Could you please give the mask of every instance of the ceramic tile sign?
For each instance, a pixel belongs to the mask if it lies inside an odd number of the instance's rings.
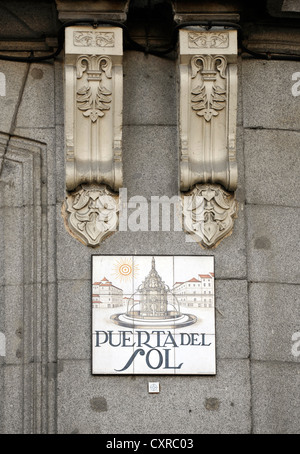
[[[101,374],[188,375],[212,375],[216,373],[215,347],[214,263],[214,256],[154,256],[92,255],[92,374]]]

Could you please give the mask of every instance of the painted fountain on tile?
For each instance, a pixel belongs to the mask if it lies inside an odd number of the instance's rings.
[[[137,374],[215,374],[214,281],[214,257],[162,256],[96,256],[92,256],[93,272],[92,310],[93,316],[93,374],[114,374],[118,373]]]
[[[145,328],[169,328],[186,326],[194,323],[197,319],[194,315],[184,314],[180,313],[180,306],[177,297],[165,283],[159,275],[155,267],[155,260],[153,256],[152,261],[151,270],[143,282],[139,285],[137,291],[127,300],[127,309],[125,313],[112,315],[111,317],[117,324],[128,327]]]

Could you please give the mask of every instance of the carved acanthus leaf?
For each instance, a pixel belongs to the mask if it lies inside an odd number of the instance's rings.
[[[111,92],[104,87],[98,86],[94,95],[93,91],[91,86],[84,86],[77,91],[77,105],[79,110],[83,111],[83,115],[86,117],[90,117],[91,121],[94,122],[100,117],[104,117],[104,111],[110,109],[109,103],[111,102]]]
[[[204,118],[208,123],[213,117],[218,116],[219,111],[223,110],[226,104],[226,89],[216,84],[217,75],[218,71],[220,76],[223,80],[225,78],[226,60],[221,56],[213,56],[208,55],[206,56],[196,56],[191,60],[192,72],[192,78],[195,78],[198,73],[200,73],[202,80],[202,85],[199,85],[192,89],[191,93],[192,97],[191,96],[192,109],[195,110],[197,115]]]
[[[84,84],[77,89],[76,94],[77,105],[78,109],[82,111],[84,116],[90,118],[92,122],[96,122],[99,117],[104,117],[105,111],[110,109],[109,103],[113,100],[111,99],[112,92],[102,85],[101,86],[103,72],[108,80],[112,78],[112,63],[110,58],[106,56],[87,56],[83,55],[78,58],[77,65],[77,79],[81,79],[86,72],[87,75]]]

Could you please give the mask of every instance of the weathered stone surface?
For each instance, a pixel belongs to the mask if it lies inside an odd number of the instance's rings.
[[[175,62],[167,59],[159,59],[153,56],[131,51],[124,54],[124,102],[123,121],[124,125],[176,125],[177,118],[176,93],[176,83]]]
[[[244,134],[245,148],[244,152],[245,156],[246,186],[246,197],[248,203],[294,206],[300,206],[299,196],[300,188],[300,180],[299,176],[300,160],[298,151],[300,147],[300,136],[299,132],[284,131],[245,130]]]
[[[124,176],[123,187],[127,188],[129,197],[136,195],[147,197],[166,195],[170,197],[178,194],[178,155],[176,137],[176,128],[168,126],[132,126],[128,127],[124,127],[123,142],[124,146],[123,161]]]
[[[299,291],[298,287],[294,285],[274,284],[251,284],[249,294],[251,342],[251,357],[254,359],[274,361],[291,361],[300,362],[300,356],[293,355],[292,347],[294,342],[292,338],[294,333],[300,331],[298,315],[299,313]]]
[[[58,376],[58,433],[64,434],[71,433],[107,433],[142,434],[153,433],[157,434],[236,433],[250,433],[251,428],[250,413],[250,399],[249,364],[247,360],[220,360],[218,374],[213,380],[208,377],[181,377],[180,381],[175,377],[151,377],[151,381],[159,381],[161,386],[160,394],[148,394],[148,377],[90,376],[90,361],[60,361],[60,372]],[[91,406],[91,400],[100,397],[106,401],[107,411],[96,412]],[[215,405],[207,407],[207,399],[215,399]],[[161,408],[163,408],[165,417],[161,418]],[[143,407],[143,419],[139,416]],[[130,417],[128,417],[128,408],[130,408]]]
[[[296,208],[279,207],[269,206],[247,206],[247,212],[248,234],[248,277],[250,281],[263,282],[293,283],[296,284],[300,282],[299,265],[299,243],[297,239],[299,235],[300,211]]]
[[[64,88],[63,84],[64,80],[64,72],[63,59],[61,54],[58,59],[55,60],[54,65],[54,81],[55,81],[54,85],[55,107],[55,125],[64,125]]]
[[[299,96],[292,95],[292,75],[300,70],[298,62],[242,60],[239,79],[237,160],[239,168],[237,197],[239,209],[233,232],[217,249],[205,251],[196,243],[187,241],[184,232],[164,231],[118,231],[96,249],[90,249],[73,239],[65,230],[61,216],[61,204],[65,197],[65,175],[62,54],[56,64],[31,64],[23,97],[21,89],[27,67],[25,63],[2,62],[0,71],[6,75],[6,95],[0,97],[0,130],[8,133],[19,98],[21,103],[14,134],[31,140],[17,140],[18,152],[6,159],[1,176],[0,245],[0,332],[6,335],[6,357],[0,357],[0,433],[56,431],[56,415],[59,433],[208,433],[299,433],[299,356],[293,355],[293,334],[299,331],[297,294],[299,279],[299,210],[291,207],[299,207],[298,160],[300,115]],[[148,377],[91,376],[91,318],[90,287],[92,254],[168,254],[215,255],[216,305],[217,377],[156,377],[161,385],[161,394],[148,395]],[[151,196],[178,195],[177,107],[174,62],[129,51],[124,57],[124,185],[128,190],[128,198],[138,195],[144,196],[144,206]],[[30,6],[5,1],[13,12],[21,8],[23,21],[11,29],[15,37],[32,36],[27,24],[36,32],[48,32],[49,16],[42,9],[37,22]],[[252,397],[250,391],[249,353],[252,359]],[[31,153],[41,155],[41,161],[28,158]],[[247,278],[250,283],[248,320]],[[245,143],[245,167],[243,159],[243,139]],[[1,31],[9,32],[9,22]],[[247,213],[246,224],[244,209],[245,197]],[[41,361],[46,369],[41,373]],[[60,360],[57,365],[57,348]]]
[[[0,433],[3,434],[5,433],[4,426],[5,428],[5,421],[4,402],[4,372],[3,359],[4,358],[0,357]]]
[[[233,194],[225,191],[221,185],[205,184],[196,184],[194,188],[186,193],[182,193],[183,212],[184,222],[184,230],[192,236],[202,247],[207,248],[215,247],[225,238],[231,233],[234,225],[234,220],[237,217],[238,205]]]
[[[24,208],[1,208],[2,228],[2,233],[6,239],[3,249],[1,272],[3,284],[7,284],[24,283],[24,273],[23,262],[17,254],[12,254],[12,250],[23,251],[23,230]],[[28,243],[27,248],[31,245]]]
[[[56,190],[56,201],[62,203],[65,199],[66,194],[65,175],[65,161],[64,138],[64,126],[58,125],[55,130],[56,132]]]
[[[21,103],[18,111],[17,120],[17,128],[49,128],[54,127],[54,73],[52,65],[39,63],[40,64],[32,64],[25,85]]]
[[[6,0],[1,1],[1,24],[2,36],[6,37],[6,39],[18,39],[22,41],[27,38],[28,39],[38,38],[42,35],[48,36],[55,35],[59,23],[53,9],[53,5],[51,3],[42,1],[37,3],[28,1],[16,2],[16,3]]]
[[[47,185],[47,196],[43,200],[43,204],[55,204],[56,200],[56,181],[57,177],[56,164],[57,155],[55,145],[56,147],[56,132],[54,128],[21,128],[17,127],[15,130],[15,135],[26,138],[26,140],[31,139],[41,149],[43,162],[46,164],[41,175],[43,188]],[[28,197],[27,198],[26,202],[27,204]]]
[[[11,129],[12,123],[14,117],[17,104],[20,96],[22,96],[22,86],[26,73],[27,67],[26,63],[13,62],[5,61],[1,61],[1,72],[5,75],[6,83],[6,96],[0,96],[0,131],[8,133]]]
[[[61,281],[58,286],[58,359],[87,359],[91,357],[91,296],[91,280],[74,280],[72,281]],[[68,316],[72,312],[72,319],[70,322]]]
[[[292,95],[292,87],[295,82],[292,79],[292,74],[299,71],[299,63],[290,61],[270,61],[250,59],[248,60],[243,60],[242,68],[243,86],[244,127],[249,128],[256,128],[289,129],[300,130],[300,107],[299,98]]]
[[[245,224],[243,206],[241,206],[235,224],[234,232],[216,249],[212,251],[203,249],[186,235],[181,231],[173,231],[167,232],[150,230],[151,227],[150,220],[148,225],[149,231],[126,231],[118,231],[104,241],[99,248],[88,248],[70,236],[65,229],[61,215],[61,205],[57,205],[57,235],[59,247],[57,249],[57,270],[59,280],[86,279],[90,279],[90,258],[92,254],[153,254],[157,253],[171,255],[214,255],[216,259],[216,274],[219,279],[234,278],[246,278]],[[144,202],[145,208],[149,210],[149,215],[148,219],[150,219],[150,210],[149,205]],[[134,212],[134,208],[128,211],[128,219]],[[68,250],[68,254],[64,253]]]
[[[217,358],[248,358],[249,354],[249,337],[248,306],[247,281],[240,281],[236,280],[228,281],[215,280],[216,309],[216,332]]]
[[[293,364],[269,362],[254,362],[251,367],[252,383],[252,401],[253,423],[253,432],[257,434],[299,434],[300,401],[299,396],[299,365]]]

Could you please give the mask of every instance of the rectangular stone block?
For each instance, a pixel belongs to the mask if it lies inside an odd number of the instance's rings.
[[[10,3],[6,1],[3,1],[1,7],[1,14],[2,22],[1,27],[3,35],[10,38],[18,39],[18,42],[22,42],[24,39],[32,40],[33,36],[37,37],[46,36],[54,36],[59,23],[53,11],[52,5],[47,2],[42,1],[37,4],[25,1],[25,2]],[[36,20],[37,16],[39,20]],[[17,63],[18,66],[21,63]],[[15,49],[16,44],[14,46]]]
[[[300,144],[300,132],[282,131],[249,130],[245,129],[244,138],[245,147],[244,152],[245,156],[246,188],[246,199],[248,203],[294,206],[300,206],[299,196],[300,188],[300,180],[299,176],[300,162],[299,152]]]
[[[23,360],[23,350],[24,328],[23,319],[24,291],[23,286],[19,285],[12,286],[8,285],[3,288],[3,295],[4,303],[3,312],[5,325],[6,345],[6,353],[5,360],[6,364],[20,364]]]
[[[40,64],[32,64],[26,81],[22,98],[17,117],[17,128],[49,128],[54,127],[54,73],[52,65],[39,63]]]
[[[289,61],[270,61],[250,59],[248,60],[243,60],[243,97],[244,127],[249,128],[293,129],[294,130],[300,130],[300,105],[298,96],[300,93],[294,85],[299,78],[293,79],[293,74],[299,73],[299,66],[297,62]]]
[[[24,275],[23,262],[17,254],[11,252],[16,250],[23,251],[23,228],[24,208],[0,208],[1,230],[5,243],[3,246],[3,252],[1,262],[1,267],[2,283],[5,284],[22,283],[24,279]]]
[[[259,282],[270,282],[298,284],[300,280],[299,263],[299,236],[300,210],[295,208],[268,206],[247,206],[247,212],[248,234],[248,277],[250,281]]]
[[[251,367],[252,383],[252,402],[253,424],[253,432],[256,434],[300,434],[299,424],[300,412],[299,384],[300,386],[299,373],[299,365],[286,363],[262,362],[253,362]]]
[[[47,346],[47,359],[49,363],[56,363],[57,357],[57,323],[58,325],[57,316],[57,286],[54,282],[50,284],[44,284],[42,288],[43,288],[43,303],[46,308],[43,313],[43,322],[47,328],[47,332],[42,334],[42,340]]]
[[[176,125],[177,119],[177,113],[176,98],[177,94],[176,81],[176,69],[175,62],[170,60],[158,58],[156,56],[146,55],[140,52],[135,52],[131,51],[124,54],[123,66],[124,76],[124,95],[123,125]]]
[[[161,196],[166,195],[170,197],[178,194],[178,151],[176,139],[177,135],[176,128],[168,126],[131,126],[123,128],[123,172],[124,176],[123,185],[128,191],[128,197],[135,195],[143,196],[149,198],[153,195]]]
[[[41,150],[41,158],[44,165],[41,175],[42,185],[44,192],[46,192],[43,202],[50,205],[56,203],[56,164],[56,132],[54,128],[21,128],[17,127],[15,131],[16,135],[37,141],[37,146],[40,146]],[[44,190],[47,183],[47,191]]]
[[[248,309],[248,301],[247,282],[240,280],[230,280],[226,281],[220,280],[216,280],[215,284],[216,306],[216,334],[217,358],[248,358],[249,354],[249,332]]]
[[[26,72],[27,68],[27,64],[17,62],[1,61],[1,68],[0,72],[3,74],[2,79],[2,94],[0,97],[0,128],[1,132],[9,133],[12,127],[12,123],[19,98],[21,94],[22,86]]]
[[[24,425],[23,402],[23,366],[9,365],[11,366],[5,366],[4,371],[4,383],[3,390],[4,388],[3,409],[4,421],[3,428],[3,433],[8,434],[20,434],[24,433],[23,429]]]
[[[85,433],[90,434],[97,433],[150,434],[245,433],[250,433],[251,428],[250,411],[250,402],[249,365],[248,360],[221,360],[216,377],[182,377],[151,376],[151,380],[160,382],[161,390],[160,394],[148,394],[148,387],[149,377],[145,376],[136,377],[114,376],[109,377],[99,376],[91,376],[89,361],[61,361],[58,379],[58,433],[64,434],[71,433]],[[128,408],[130,408],[130,417],[128,417]],[[141,419],[141,408],[143,415]]]
[[[296,333],[300,331],[299,320],[299,294],[298,287],[294,285],[274,284],[261,284],[250,284],[250,320],[251,342],[251,355],[253,359],[276,361],[300,361],[300,351],[298,357],[294,343],[296,346]]]
[[[89,359],[91,355],[92,336],[91,323],[91,281],[83,280],[75,280],[71,281],[60,281],[58,287],[58,328],[58,359]],[[70,324],[69,316],[72,312],[72,320]]]

